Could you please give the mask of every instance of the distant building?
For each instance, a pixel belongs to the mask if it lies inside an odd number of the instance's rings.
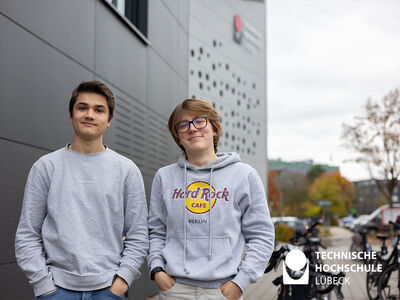
[[[298,173],[306,174],[313,166],[318,165],[314,164],[313,160],[297,161],[290,162],[284,161],[280,160],[282,159],[278,159],[276,160],[268,160],[268,169],[271,170],[283,170],[290,171]],[[331,166],[324,164],[318,164],[319,165],[328,173],[339,172],[339,167],[335,166]]]
[[[378,207],[384,204],[387,204],[388,202],[379,189],[374,179],[367,180],[355,181],[353,183],[355,191],[355,198],[353,202],[354,207],[356,210],[358,215],[365,214],[369,214],[373,211]],[[392,196],[392,203],[399,203],[400,195],[400,182],[397,187],[396,187]],[[381,181],[383,185],[385,181]]]

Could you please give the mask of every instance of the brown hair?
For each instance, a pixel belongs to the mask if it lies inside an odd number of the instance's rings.
[[[103,95],[106,99],[109,112],[109,116],[108,120],[110,121],[112,119],[115,106],[114,96],[110,88],[106,85],[99,81],[96,80],[92,81],[83,82],[76,87],[73,92],[69,104],[69,110],[70,116],[72,119],[73,108],[75,104],[80,93],[87,92]]]
[[[168,127],[171,134],[178,146],[185,152],[185,150],[183,146],[179,144],[179,138],[178,133],[176,129],[176,125],[183,112],[187,112],[194,115],[198,117],[207,117],[213,128],[216,134],[213,139],[214,143],[214,150],[217,154],[217,149],[220,137],[222,133],[222,126],[220,121],[220,117],[218,113],[214,108],[208,101],[200,99],[185,99],[182,103],[178,104],[174,110],[171,114],[168,121]]]

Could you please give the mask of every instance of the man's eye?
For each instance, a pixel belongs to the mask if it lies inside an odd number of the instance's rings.
[[[97,109],[96,111],[99,113],[103,113],[105,111],[102,109]]]
[[[82,111],[86,109],[87,108],[82,106],[77,108],[79,109],[77,110],[81,110]]]

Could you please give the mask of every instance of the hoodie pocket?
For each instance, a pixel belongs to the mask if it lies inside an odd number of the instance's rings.
[[[232,252],[229,237],[214,237],[211,241],[211,256],[209,256],[209,251],[210,241],[209,237],[193,237],[187,238],[186,263],[184,266],[184,237],[179,237],[171,236],[162,252],[163,256],[166,261],[166,269],[167,273],[174,276],[190,278],[196,280],[214,280],[228,277],[237,273],[237,265],[235,266],[232,261]]]

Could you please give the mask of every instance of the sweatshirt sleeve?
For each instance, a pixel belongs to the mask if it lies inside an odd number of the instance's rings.
[[[274,240],[275,238],[274,227],[272,223],[262,182],[258,174],[254,170],[248,175],[249,185],[249,189],[245,196],[241,201],[240,205],[242,210],[242,231],[245,239],[246,247],[244,258],[239,266],[239,271],[232,281],[238,285],[244,293],[250,283],[257,282],[263,274],[274,247]]]
[[[151,195],[149,217],[149,221],[150,251],[149,250],[148,263],[149,269],[152,270],[156,267],[161,267],[165,270],[165,261],[161,253],[162,249],[165,247],[167,216],[166,210],[163,202],[162,195],[162,184],[161,179],[159,173],[157,173],[153,181]]]
[[[20,220],[17,229],[15,243],[15,252],[17,263],[29,279],[29,283],[33,286],[35,296],[39,296],[56,288],[51,274],[47,268],[41,233],[43,223],[46,216],[47,199],[49,184],[40,173],[37,167],[33,165],[28,176],[25,189],[23,203]]]
[[[134,165],[129,172],[125,181],[124,192],[124,231],[123,233],[125,237],[124,242],[124,249],[119,269],[116,274],[128,283],[129,287],[141,274],[139,270],[148,252],[148,245],[147,206],[143,180],[139,169]]]

